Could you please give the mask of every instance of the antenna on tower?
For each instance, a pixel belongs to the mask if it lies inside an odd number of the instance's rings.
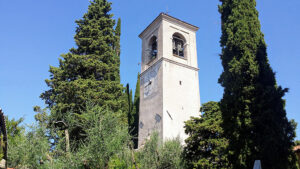
[[[166,14],[169,14],[168,4],[166,7]]]

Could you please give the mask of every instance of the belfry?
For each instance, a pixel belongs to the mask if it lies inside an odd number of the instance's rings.
[[[199,28],[195,26],[163,13],[161,13],[139,36],[142,40],[142,53],[140,93],[139,131],[138,146],[142,146],[153,131],[157,131],[161,139],[165,140],[180,137],[182,141],[188,137],[184,131],[184,121],[189,120],[191,116],[199,116],[200,108],[200,99],[199,86],[196,41],[196,32]]]

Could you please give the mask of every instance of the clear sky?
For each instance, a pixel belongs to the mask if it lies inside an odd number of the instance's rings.
[[[75,45],[73,37],[75,33],[76,25],[74,21],[81,18],[87,10],[89,0],[0,0],[0,96],[0,106],[9,118],[17,118],[24,117],[26,123],[32,123],[34,119],[33,106],[38,105],[45,108],[44,102],[39,97],[42,92],[48,89],[44,81],[49,75],[49,65],[57,66],[60,54],[67,53],[69,49]],[[116,20],[120,16],[122,20],[121,51],[121,80],[123,84],[129,83],[134,89],[136,81],[137,73],[141,70],[138,64],[141,60],[141,41],[138,37],[139,33],[158,16],[159,12],[167,12],[171,15],[199,27],[197,35],[197,45],[201,102],[214,101],[219,101],[224,91],[217,82],[222,69],[219,55],[221,51],[219,40],[221,35],[220,24],[220,15],[217,7],[219,0],[113,0],[112,11]],[[300,115],[298,106],[300,105],[300,16],[299,8],[300,0],[258,0],[257,7],[263,31],[268,48],[268,56],[272,67],[275,72],[278,84],[291,90],[285,95],[287,115],[289,119],[294,119],[300,123]],[[300,136],[300,125],[296,131]]]

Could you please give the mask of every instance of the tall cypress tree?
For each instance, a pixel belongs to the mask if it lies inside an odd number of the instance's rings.
[[[229,140],[229,159],[234,168],[240,169],[247,168],[252,168],[255,160],[261,160],[262,164],[262,168],[275,169],[284,169],[293,167],[289,159],[293,155],[291,149],[295,135],[295,125],[287,119],[283,97],[288,90],[281,87],[276,84],[275,74],[270,66],[268,61],[264,36],[260,29],[260,24],[255,0],[219,0],[223,3],[218,7],[221,14],[222,26],[222,36],[220,41],[222,49],[221,57],[224,70],[219,79],[219,83],[224,87],[224,94],[220,104],[223,118],[223,126],[225,135]]]
[[[132,133],[134,137],[134,145],[136,149],[138,146],[138,131],[139,127],[138,129],[139,117],[139,111],[140,95],[140,74],[138,73],[136,86],[134,98],[133,105],[133,109],[132,114],[133,120],[131,124],[132,130],[133,130]]]
[[[133,137],[134,147],[135,148],[137,148],[138,144],[138,129],[139,115],[139,111],[140,93],[140,74],[138,73],[137,81],[136,86],[134,98],[134,100],[132,100],[132,91],[129,87],[129,84],[127,84],[126,89],[127,105],[128,119],[128,127],[130,135]]]
[[[115,46],[115,50],[116,54],[118,57],[117,62],[117,66],[120,67],[120,45],[121,29],[121,20],[122,19],[118,18],[117,25],[115,29],[116,41]],[[120,81],[120,70],[118,70],[119,79]]]
[[[114,29],[115,21],[110,13],[111,7],[111,3],[106,0],[93,0],[89,6],[87,13],[85,13],[82,19],[76,21],[77,25],[76,34],[74,38],[77,46],[77,48],[72,48],[69,53],[60,55],[63,57],[59,59],[59,67],[50,66],[50,79],[47,79],[46,82],[50,89],[41,94],[41,97],[46,103],[51,110],[51,121],[66,120],[67,113],[71,111],[75,114],[80,114],[85,110],[87,100],[91,101],[94,104],[108,108],[116,112],[120,111],[122,104],[120,98],[122,94],[123,87],[120,83],[119,72],[119,58],[115,51],[114,47],[119,38]],[[80,130],[71,131],[71,137],[78,137]]]
[[[115,30],[115,34],[117,38],[115,47],[116,53],[119,57],[120,55],[120,43],[121,29],[121,20],[119,17],[117,23]]]
[[[126,92],[125,92],[127,101],[127,105],[126,109],[127,108],[126,110],[128,115],[128,123],[130,127],[131,115],[133,108],[132,93],[132,89],[130,89],[129,85],[127,82],[126,88]]]

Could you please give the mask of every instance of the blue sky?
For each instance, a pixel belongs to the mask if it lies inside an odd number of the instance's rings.
[[[33,106],[38,105],[44,107],[44,103],[39,97],[41,93],[47,89],[44,79],[49,78],[49,65],[57,66],[60,54],[67,53],[70,48],[75,46],[74,39],[76,25],[74,21],[81,18],[86,11],[89,4],[89,0],[20,0],[16,1],[6,0],[0,0],[0,18],[1,22],[0,33],[0,106],[10,118],[17,118],[24,117],[26,123],[32,123],[34,119]],[[113,0],[112,11],[116,20],[120,16],[122,20],[121,51],[121,80],[123,84],[129,83],[134,89],[137,73],[141,70],[138,64],[141,60],[141,41],[138,37],[139,33],[161,12],[167,12],[173,16],[197,26],[200,28],[197,34],[197,44],[201,103],[212,100],[217,101],[222,97],[223,90],[217,82],[222,70],[219,55],[221,51],[219,40],[221,35],[220,26],[220,15],[217,10],[218,0],[134,0]],[[268,48],[268,56],[272,67],[275,72],[278,84],[291,90],[285,95],[287,115],[289,119],[294,119],[300,123],[300,115],[299,111],[300,99],[300,14],[298,10],[300,6],[300,0],[283,1],[279,0],[261,0],[256,3],[262,28]],[[296,131],[300,136],[300,126]]]

